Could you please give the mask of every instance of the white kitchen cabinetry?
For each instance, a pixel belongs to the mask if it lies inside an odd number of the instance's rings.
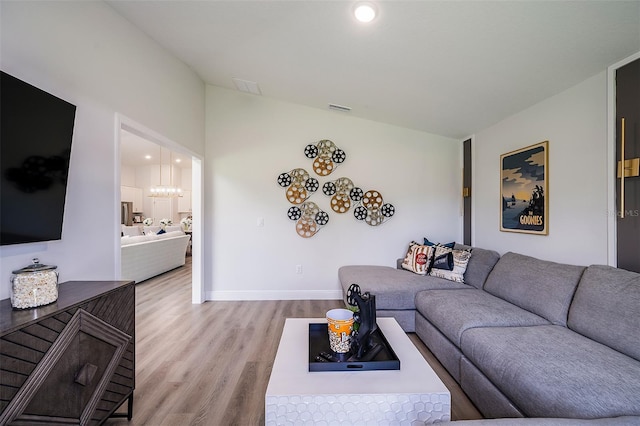
[[[183,197],[178,198],[178,212],[181,213],[189,213],[192,211],[191,202],[191,191],[183,191]]]
[[[126,202],[133,202],[133,212],[139,213],[144,211],[143,202],[143,191],[141,188],[126,186],[121,186],[121,201]]]

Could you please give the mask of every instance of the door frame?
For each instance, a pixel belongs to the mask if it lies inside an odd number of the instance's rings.
[[[192,199],[193,227],[194,231],[192,235],[192,303],[197,304],[204,303],[204,274],[202,261],[203,257],[203,225],[202,221],[203,213],[202,203],[203,187],[202,158],[179,144],[161,135],[121,114],[116,113],[115,122],[115,150],[116,154],[115,169],[116,177],[115,182],[117,194],[120,194],[120,186],[121,164],[120,155],[121,131],[124,130],[137,135],[165,148],[191,156],[192,160]],[[117,276],[121,275],[121,261],[120,238],[118,237],[116,254]],[[118,219],[118,231],[120,225]]]
[[[474,163],[475,159],[475,133],[464,138],[460,139],[459,162],[460,172],[459,201],[459,240],[461,243],[464,239],[465,216],[463,191],[464,181],[464,142],[470,139],[471,157],[471,172],[470,176],[471,198],[471,213],[470,217],[471,233],[470,237],[472,247],[475,242],[476,221],[475,208],[475,199],[473,196],[473,187],[475,180],[476,168]]]
[[[607,182],[607,262],[609,266],[617,267],[617,221],[616,184],[617,159],[616,156],[616,112],[615,108],[616,102],[616,71],[623,66],[640,58],[640,51],[608,67],[607,78]]]
[[[462,200],[462,231],[463,243],[472,246],[474,239],[474,228],[473,189],[473,175],[474,171],[473,162],[473,149],[474,151],[473,137],[472,136],[462,140],[462,186],[461,190]],[[469,160],[467,165],[465,151],[465,143],[469,143]],[[469,214],[467,218],[466,203],[467,197],[469,200]],[[465,188],[468,188],[469,194],[465,195]],[[466,239],[467,233],[467,225],[469,239]],[[468,166],[470,172],[467,172],[467,167],[464,166]],[[468,182],[464,181],[468,178]]]

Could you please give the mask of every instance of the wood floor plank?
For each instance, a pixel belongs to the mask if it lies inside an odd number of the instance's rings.
[[[330,309],[344,306],[341,300],[263,301],[219,301],[193,305],[191,301],[191,265],[189,256],[187,265],[136,285],[136,383],[133,420],[114,418],[107,420],[106,425],[117,426],[157,425],[161,426],[184,425],[234,425],[243,426],[264,424],[264,397],[284,324],[287,317],[322,317]],[[409,337],[452,393],[452,419],[477,419],[482,417],[457,384],[413,332]],[[118,411],[125,412],[126,404]]]

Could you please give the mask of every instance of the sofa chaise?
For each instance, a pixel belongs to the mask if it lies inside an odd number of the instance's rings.
[[[626,424],[640,424],[640,274],[602,265],[581,266],[556,263],[510,252],[500,256],[496,251],[457,245],[454,249],[471,251],[462,283],[427,275],[419,275],[399,267],[350,265],[339,268],[339,277],[344,294],[352,283],[375,295],[378,316],[394,316],[406,332],[415,332],[438,359],[486,418],[533,418],[604,419],[623,418]]]

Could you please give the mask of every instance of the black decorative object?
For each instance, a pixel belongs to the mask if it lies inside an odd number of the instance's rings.
[[[347,292],[347,303],[352,306],[357,306],[359,310],[354,313],[354,320],[357,325],[354,325],[354,332],[352,338],[352,346],[351,351],[355,359],[373,358],[382,348],[380,344],[376,342],[371,338],[373,334],[378,328],[376,320],[376,307],[375,296],[367,292],[362,295],[359,285],[354,283],[349,288]]]

